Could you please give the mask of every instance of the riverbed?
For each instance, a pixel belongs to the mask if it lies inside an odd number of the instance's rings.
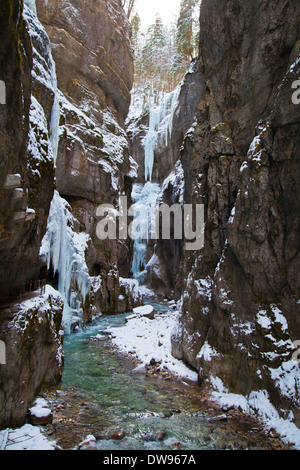
[[[277,439],[266,436],[262,427],[253,417],[246,416],[236,410],[223,410],[202,393],[197,383],[184,377],[177,377],[165,370],[161,371],[158,364],[140,369],[138,359],[119,350],[111,339],[109,332],[117,328],[123,328],[130,313],[111,316],[102,316],[96,319],[82,331],[65,337],[64,346],[64,370],[61,384],[47,393],[46,397],[52,408],[54,418],[52,424],[46,427],[46,434],[49,439],[56,440],[58,446],[63,449],[76,449],[88,434],[95,436],[97,449],[102,450],[179,450],[262,449],[283,448],[283,444]],[[169,307],[166,303],[155,301],[155,313],[160,314]]]

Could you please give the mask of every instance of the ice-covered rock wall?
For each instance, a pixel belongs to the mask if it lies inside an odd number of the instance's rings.
[[[0,30],[1,39],[0,43],[4,45],[0,55],[0,76],[3,70],[10,70],[12,76],[7,80],[8,102],[9,106],[3,110],[1,128],[1,186],[3,197],[0,204],[0,215],[5,231],[1,230],[1,240],[0,251],[2,273],[0,280],[1,302],[2,306],[0,318],[1,341],[5,344],[5,364],[1,365],[0,388],[0,426],[14,426],[24,422],[28,408],[38,391],[45,387],[51,386],[61,379],[63,360],[62,346],[64,333],[61,327],[63,306],[63,299],[55,289],[42,283],[39,259],[39,251],[42,238],[46,230],[47,219],[51,201],[54,191],[54,156],[50,138],[51,120],[55,91],[54,85],[56,81],[48,36],[34,13],[34,2],[30,2],[30,8],[16,1],[11,9],[5,9],[5,1],[0,4],[0,17],[6,19]],[[22,111],[20,116],[16,102],[19,102]],[[10,27],[15,32],[11,38]],[[15,137],[10,142],[10,135]],[[6,50],[10,51],[9,58]],[[10,17],[12,10],[14,15]]]
[[[134,189],[133,198],[137,204],[166,204],[170,207],[174,204],[179,204],[183,206],[189,186],[189,168],[180,159],[181,148],[184,143],[184,139],[193,134],[196,117],[196,107],[205,91],[205,80],[199,68],[198,60],[194,59],[183,81],[170,93],[161,93],[146,104],[141,90],[134,90],[132,103],[127,120],[127,130],[130,140],[130,149],[134,158],[139,163],[138,183]],[[172,298],[180,296],[182,281],[182,254],[183,240],[175,240],[172,235],[170,240],[163,240],[139,239],[134,241],[133,264],[133,271],[135,276],[139,276],[160,294]],[[175,231],[171,223],[171,234]],[[135,188],[140,189],[137,195]],[[145,184],[145,189],[141,190]]]
[[[133,247],[133,255],[132,270],[133,276],[142,283],[148,281],[150,265],[148,263],[151,257],[151,247],[149,251],[149,243],[151,239],[151,226],[153,227],[153,219],[151,224],[151,219],[155,218],[156,208],[161,190],[160,184],[151,180],[159,181],[163,178],[158,174],[158,168],[156,168],[156,174],[153,179],[153,171],[155,159],[155,153],[159,147],[167,148],[171,138],[172,134],[174,115],[178,105],[178,98],[181,88],[180,84],[176,89],[170,93],[160,93],[158,98],[152,100],[147,104],[149,121],[142,142],[140,150],[143,156],[143,165],[139,167],[139,175],[144,167],[145,173],[141,183],[136,183],[133,187],[132,198],[135,217],[133,222],[136,234],[134,238]],[[142,97],[136,97],[129,112],[127,132],[133,137],[140,134],[141,118],[145,105]]]
[[[51,248],[47,256],[49,268],[58,272],[58,283],[67,301],[66,323],[88,322],[93,312],[116,313],[124,308],[124,302],[119,300],[121,287],[118,278],[129,278],[131,251],[128,242],[119,243],[115,240],[98,240],[96,229],[99,220],[96,215],[98,206],[102,204],[117,204],[119,195],[127,194],[130,201],[132,179],[135,175],[135,164],[129,155],[127,135],[123,127],[129,106],[133,72],[133,60],[130,44],[128,20],[118,2],[113,1],[87,2],[83,3],[76,0],[57,2],[45,2],[37,0],[37,10],[39,18],[43,23],[50,38],[56,69],[58,89],[56,93],[51,120],[51,139],[56,150],[56,172],[57,192],[75,221],[72,235],[62,216],[55,222],[55,207],[58,215],[63,213],[63,208],[57,209],[58,196],[51,207],[46,246]],[[64,260],[66,246],[71,260],[79,254],[76,243],[80,238],[89,240],[83,247],[81,265],[76,262],[77,268],[71,263],[67,274],[68,263],[57,263],[58,259]],[[54,238],[53,223],[58,223],[62,231],[60,240]],[[62,251],[59,258],[55,253],[59,246]],[[70,243],[65,244],[67,237]]]

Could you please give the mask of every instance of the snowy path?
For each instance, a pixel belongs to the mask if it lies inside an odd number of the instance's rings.
[[[18,429],[6,429],[0,432],[0,450],[55,450],[56,442],[54,441],[49,441],[42,433],[39,427],[30,425],[31,424],[26,424]]]

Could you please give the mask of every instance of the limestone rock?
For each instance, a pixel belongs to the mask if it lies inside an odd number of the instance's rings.
[[[97,450],[96,445],[96,438],[92,435],[88,435],[85,439],[85,440],[80,443],[79,446],[79,450],[89,451],[94,450],[92,451]]]
[[[60,294],[48,285],[44,294],[36,292],[24,302],[9,307],[1,312],[1,335],[6,345],[6,365],[1,366],[1,373],[0,382],[1,386],[0,397],[1,408],[0,421],[0,426],[17,426],[23,424],[28,410],[34,400],[38,390],[53,386],[62,378],[63,354],[62,350],[64,333],[61,327],[63,304]]]
[[[33,405],[29,410],[29,420],[31,424],[45,426],[43,425],[51,424],[53,420],[53,415],[50,408],[48,406],[47,401],[42,398],[38,398],[34,401]]]
[[[145,305],[143,306],[137,307],[133,309],[134,314],[135,314],[139,317],[145,317],[151,319],[155,318],[154,317],[154,310],[153,306],[149,305]]]
[[[3,188],[0,200],[0,222],[1,226],[0,253],[0,293],[4,298],[21,293],[28,289],[30,282],[40,278],[38,259],[40,243],[46,228],[47,217],[54,188],[54,171],[52,153],[49,138],[49,123],[53,100],[53,92],[42,78],[45,64],[51,61],[50,44],[45,32],[40,29],[34,20],[29,29],[27,20],[31,21],[30,11],[25,6],[23,15],[20,1],[14,1],[10,8],[6,7],[9,2],[2,2],[0,15],[5,24],[1,29],[0,74],[6,85],[6,105],[1,105],[0,129],[1,167],[0,188],[4,186],[9,175],[20,175],[20,181],[13,186]],[[37,65],[37,55],[44,66]],[[36,67],[32,73],[33,62]]]
[[[172,338],[173,354],[199,370],[199,384],[208,385],[211,377],[218,377],[229,391],[247,396],[254,390],[266,390],[265,396],[279,412],[294,406],[295,422],[299,422],[298,396],[299,366],[292,361],[293,343],[300,335],[299,312],[299,284],[296,272],[299,267],[299,216],[296,207],[299,202],[299,154],[297,150],[299,143],[300,108],[292,104],[291,88],[299,70],[299,34],[295,18],[299,15],[299,4],[293,3],[288,10],[286,1],[278,1],[275,7],[265,0],[259,4],[232,0],[222,2],[207,0],[202,2],[200,20],[200,68],[206,80],[206,93],[197,107],[197,122],[189,145],[182,148],[181,159],[185,174],[185,202],[205,204],[205,248],[198,252],[183,252],[182,277],[185,281],[182,296],[182,314],[179,328]],[[290,373],[292,384],[288,392],[283,389],[279,377],[287,379]]]

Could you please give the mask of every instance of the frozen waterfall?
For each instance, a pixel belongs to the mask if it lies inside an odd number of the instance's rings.
[[[82,307],[90,289],[90,280],[88,270],[85,261],[85,253],[89,236],[84,233],[76,233],[73,231],[74,219],[71,213],[71,209],[67,202],[55,190],[49,213],[46,233],[43,239],[40,251],[40,256],[45,257],[48,270],[53,268],[53,274],[58,274],[58,290],[61,294],[64,300],[63,325],[66,333],[70,333],[75,326],[82,327],[82,316],[83,312]]]
[[[134,203],[133,207],[134,213],[134,218],[133,225],[136,235],[134,240],[133,255],[132,270],[134,278],[138,280],[141,284],[145,282],[147,273],[146,269],[147,251],[147,243],[151,237],[152,216],[154,218],[154,206],[160,193],[160,186],[155,183],[147,182],[144,186],[140,184],[133,185],[132,199]]]
[[[172,133],[173,120],[176,109],[180,88],[180,84],[172,93],[161,93],[157,104],[152,103],[149,112],[149,126],[147,134],[144,138],[143,143],[145,153],[144,157],[145,169],[145,185],[134,185],[132,195],[135,211],[134,222],[139,228],[139,234],[134,241],[132,269],[133,276],[141,283],[145,283],[147,274],[146,266],[147,262],[147,246],[150,238],[149,227],[151,227],[150,220],[154,215],[154,208],[161,190],[160,185],[152,182],[155,151],[159,145],[167,146],[170,137]]]
[[[37,15],[36,2],[35,0],[24,0],[24,4],[27,5],[34,14]]]
[[[161,144],[167,145],[169,137],[172,132],[173,120],[180,88],[179,85],[175,90],[170,93],[161,95],[159,101],[158,105],[153,104],[150,109],[149,116],[149,128],[143,142],[145,153],[145,181],[152,181],[152,177],[154,161],[155,151],[158,145]]]

